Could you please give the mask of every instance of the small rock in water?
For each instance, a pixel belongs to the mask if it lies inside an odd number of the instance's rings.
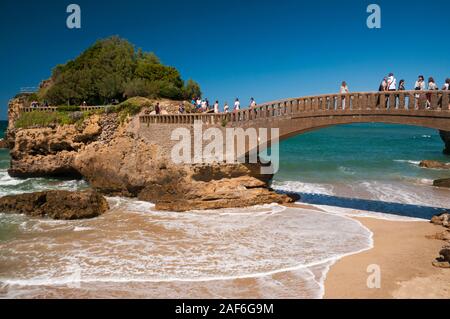
[[[38,217],[48,217],[60,220],[72,220],[97,217],[107,211],[109,207],[105,198],[93,190],[79,191],[77,192],[63,191],[54,190],[56,191],[48,191],[7,196],[0,198],[0,212],[6,213],[21,214]]]
[[[433,186],[439,187],[443,187],[450,188],[450,178],[445,178],[447,179],[440,179],[436,180],[433,182]]]
[[[425,160],[420,162],[419,166],[423,168],[440,169],[450,169],[450,163],[445,163],[437,161],[431,160]]]
[[[6,149],[8,148],[8,144],[6,140],[4,139],[0,139],[0,149]]]

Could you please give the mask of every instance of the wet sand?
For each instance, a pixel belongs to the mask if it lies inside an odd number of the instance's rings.
[[[324,298],[332,299],[337,298],[353,299],[370,298],[450,298],[450,269],[442,269],[432,266],[432,261],[437,257],[439,251],[446,242],[425,238],[443,230],[443,228],[426,222],[406,222],[392,221],[369,218],[355,218],[373,232],[374,248],[367,251],[340,259],[332,266],[325,281],[325,293]],[[367,272],[368,265],[379,264],[381,275],[381,288],[367,288],[368,276],[372,274]]]

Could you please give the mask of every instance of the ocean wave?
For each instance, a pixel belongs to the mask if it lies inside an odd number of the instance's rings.
[[[328,195],[332,195],[335,193],[333,192],[334,186],[330,184],[307,183],[298,181],[274,181],[272,184],[272,188],[276,190],[284,192],[305,193],[319,194]]]
[[[298,271],[303,281],[311,283],[311,297],[319,298],[323,292],[322,276],[312,280],[311,267],[319,267],[321,272],[326,273],[326,266],[345,256],[371,248],[373,244],[371,232],[360,223],[345,216],[333,216],[313,210],[280,207],[275,205],[262,205],[259,210],[278,212],[274,214],[223,215],[224,211],[207,214],[178,214],[176,219],[169,213],[130,214],[121,210],[103,215],[101,222],[97,219],[84,221],[76,226],[81,230],[92,229],[80,238],[73,232],[60,237],[59,225],[48,224],[47,227],[55,227],[55,237],[47,228],[46,236],[35,242],[31,237],[0,243],[0,250],[7,252],[0,257],[0,261],[21,261],[17,266],[4,271],[0,281],[12,291],[15,285],[32,285],[39,286],[72,284],[73,272],[66,269],[76,266],[82,271],[79,281],[83,283],[112,282],[122,283],[137,282],[202,282],[225,281],[247,278],[263,278],[273,280],[268,277],[281,273]],[[124,219],[127,223],[117,223],[118,216]]]
[[[420,164],[420,161],[410,160],[394,160],[394,162],[403,163],[407,163],[412,165],[417,166]]]

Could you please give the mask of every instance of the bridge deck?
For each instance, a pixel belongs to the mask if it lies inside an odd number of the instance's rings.
[[[201,121],[206,124],[220,125],[225,126],[229,124],[234,125],[256,121],[266,121],[272,118],[288,116],[292,118],[308,118],[330,116],[357,116],[372,117],[396,116],[416,118],[425,117],[429,119],[434,117],[442,119],[448,119],[450,128],[450,91],[392,91],[387,92],[371,92],[340,94],[330,94],[288,99],[261,104],[252,109],[241,110],[237,112],[216,114],[205,113],[160,115],[144,115],[140,117],[142,123],[149,125],[153,123],[168,124],[192,124],[196,121]],[[429,99],[429,108],[425,107]]]

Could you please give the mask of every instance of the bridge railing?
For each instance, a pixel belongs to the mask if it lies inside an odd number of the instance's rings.
[[[24,113],[33,112],[56,112],[58,109],[58,107],[48,106],[50,107],[23,107],[19,110]],[[81,112],[90,111],[101,110],[106,108],[108,106],[80,106],[79,108]]]
[[[230,122],[244,122],[254,120],[265,119],[273,117],[288,116],[313,113],[317,114],[330,115],[358,110],[384,110],[384,112],[412,112],[418,110],[425,110],[429,112],[450,112],[450,91],[388,91],[384,92],[366,92],[342,94],[328,94],[316,96],[311,96],[275,101],[258,105],[251,109],[241,110],[237,112],[214,114],[196,114],[146,115],[141,116],[141,122],[145,123],[149,125],[153,123],[176,124],[192,124],[196,121],[200,121],[205,124],[221,124],[224,126]]]

